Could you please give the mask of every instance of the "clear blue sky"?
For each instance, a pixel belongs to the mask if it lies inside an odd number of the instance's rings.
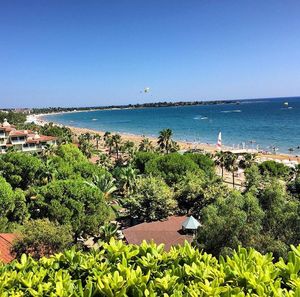
[[[0,0],[0,107],[35,106],[83,106],[117,104],[170,100],[220,99],[290,96],[300,95],[300,1],[237,0],[233,1],[193,0],[121,0],[93,1],[35,0]],[[151,87],[151,92],[145,95],[139,92],[145,87]]]

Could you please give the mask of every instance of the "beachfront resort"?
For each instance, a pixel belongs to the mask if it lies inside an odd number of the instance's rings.
[[[16,126],[12,125],[8,122],[6,117],[1,125],[0,123],[0,154],[6,153],[9,150],[19,151],[26,152],[40,152],[44,150],[48,146],[57,146],[57,141],[56,143],[57,138],[52,136],[38,135],[40,133],[29,130],[17,130]]]

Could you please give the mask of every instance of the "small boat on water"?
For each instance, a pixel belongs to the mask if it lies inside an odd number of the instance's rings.
[[[284,106],[288,106],[290,104],[288,102],[284,102]]]

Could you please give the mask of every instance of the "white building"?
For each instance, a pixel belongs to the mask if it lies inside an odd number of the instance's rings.
[[[0,154],[6,152],[11,146],[18,151],[29,152],[39,152],[43,150],[46,146],[51,145],[57,145],[57,138],[50,136],[40,135],[36,132],[28,130],[17,130],[15,126],[8,123],[5,118],[4,121],[0,126]]]

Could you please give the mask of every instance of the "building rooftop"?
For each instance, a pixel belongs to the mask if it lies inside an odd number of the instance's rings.
[[[182,224],[182,227],[187,230],[196,230],[202,225],[192,216],[188,217],[186,219]]]
[[[191,235],[187,235],[183,233],[182,228],[182,223],[188,218],[185,216],[170,216],[164,221],[158,221],[147,223],[142,223],[128,228],[123,230],[123,233],[127,242],[131,244],[140,244],[144,239],[148,242],[154,241],[157,244],[165,243],[165,250],[170,250],[171,246],[179,245],[183,244],[186,239],[189,242],[191,242],[193,238]]]
[[[20,136],[26,136],[31,133],[33,133],[32,131],[24,130],[12,130],[9,134],[9,136],[15,137]]]
[[[17,238],[17,235],[12,233],[0,233],[0,261],[5,262],[3,263],[8,263],[14,259],[14,257],[11,253],[11,249],[13,241]]]

